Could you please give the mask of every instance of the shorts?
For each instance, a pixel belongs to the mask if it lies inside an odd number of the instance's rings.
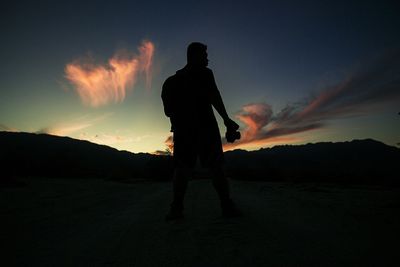
[[[214,130],[209,129],[205,130],[197,130],[175,131],[173,135],[174,145],[173,154],[175,167],[182,167],[193,168],[196,164],[197,158],[199,158],[202,167],[207,168],[217,167],[222,165],[224,161],[221,138],[218,128]]]

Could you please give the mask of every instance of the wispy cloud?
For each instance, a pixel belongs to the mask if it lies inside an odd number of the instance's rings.
[[[75,62],[67,64],[65,68],[65,76],[73,85],[76,91],[84,104],[89,106],[96,107],[106,105],[110,103],[115,103],[122,102],[125,98],[128,89],[133,88],[137,80],[139,74],[144,73],[147,86],[150,86],[151,80],[151,70],[154,51],[154,44],[149,41],[144,41],[138,49],[140,54],[136,54],[128,51],[117,51],[113,57],[109,59],[108,63],[103,65],[93,64],[86,60],[76,60]]]
[[[72,124],[61,124],[42,128],[36,133],[42,133],[60,136],[67,136],[72,134],[80,130],[81,130],[85,129],[93,125],[90,123],[78,123],[74,124],[70,123]]]
[[[319,94],[304,101],[300,104],[288,105],[278,113],[274,115],[271,106],[266,103],[255,103],[244,105],[241,111],[237,114],[237,118],[246,126],[242,132],[242,140],[233,144],[226,144],[224,148],[229,149],[237,147],[268,144],[282,137],[294,134],[320,129],[326,125],[328,121],[339,118],[352,117],[371,113],[382,107],[389,102],[399,103],[400,97],[400,51],[396,51],[387,54],[354,72],[341,82],[335,85],[324,89]]]
[[[87,116],[83,116],[77,119],[71,121],[67,121],[61,122],[57,124],[45,127],[44,127],[36,132],[39,133],[43,133],[60,136],[69,136],[75,133],[90,127],[106,119],[112,115],[112,113],[108,113],[100,116],[93,117]]]

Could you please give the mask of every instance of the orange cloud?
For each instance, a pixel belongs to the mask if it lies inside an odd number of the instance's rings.
[[[273,113],[271,107],[271,106],[265,103],[258,103],[254,104],[247,104],[242,107],[242,111],[236,117],[246,125],[246,129],[242,133],[241,142],[246,142],[251,140],[258,139],[258,135],[262,132],[264,127],[270,122]]]
[[[347,117],[364,115],[375,111],[377,107],[384,107],[388,102],[397,103],[400,99],[400,50],[385,55],[366,65],[354,72],[341,82],[337,84],[321,90],[319,94],[301,102],[303,104],[289,105],[274,116],[270,105],[263,103],[254,103],[243,106],[241,111],[236,116],[245,126],[242,131],[242,139],[232,144],[224,144],[224,149],[230,149],[238,147],[254,147],[268,145],[281,142],[292,143],[300,140],[292,136],[299,133],[306,132],[323,128],[330,120]]]
[[[87,62],[81,62],[77,61],[66,65],[65,70],[65,76],[73,85],[76,91],[84,104],[89,106],[96,107],[106,105],[110,103],[115,103],[122,102],[125,98],[128,89],[133,88],[137,80],[139,74],[145,73],[146,85],[149,86],[151,81],[151,70],[154,51],[154,44],[149,41],[144,41],[138,49],[140,55],[119,51],[110,59],[106,65],[98,65]]]
[[[151,70],[154,52],[155,46],[154,48],[154,44],[148,41],[143,43],[141,47],[139,47],[140,55],[139,62],[141,62],[141,71],[145,72],[146,78],[146,84],[149,88],[151,86],[152,74],[152,70]]]

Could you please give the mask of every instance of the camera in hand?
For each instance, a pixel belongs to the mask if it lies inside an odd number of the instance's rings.
[[[232,143],[236,140],[238,140],[242,137],[241,136],[240,132],[234,129],[228,129],[226,132],[225,136],[227,141],[227,142]]]
[[[239,125],[231,119],[228,118],[224,120],[224,123],[227,129],[225,135],[227,142],[232,143],[236,140],[239,140],[241,137],[241,135],[239,131],[238,132],[239,126]]]

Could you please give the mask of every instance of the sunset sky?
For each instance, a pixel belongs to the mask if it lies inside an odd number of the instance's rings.
[[[281,144],[302,144],[310,142],[333,141],[372,138],[394,146],[400,141],[400,27],[399,4],[393,1],[137,1],[41,1],[13,1],[1,6],[0,76],[0,130],[46,133],[86,140],[133,152],[152,152],[166,149],[165,141],[169,135],[169,121],[164,114],[160,95],[163,81],[186,64],[186,47],[190,42],[197,41],[207,44],[211,68],[229,114],[241,125],[242,141],[225,149],[239,148],[254,149]],[[221,134],[225,131],[219,118]]]

